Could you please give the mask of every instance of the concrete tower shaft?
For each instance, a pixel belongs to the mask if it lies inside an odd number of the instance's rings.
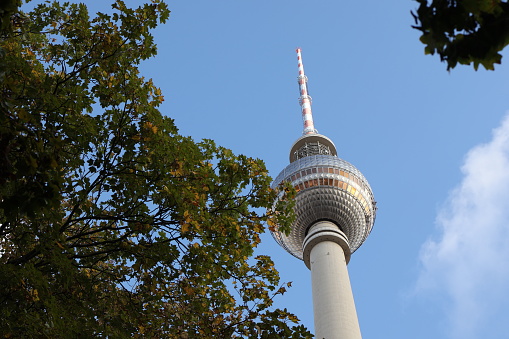
[[[316,338],[337,339],[361,339],[361,334],[347,268],[347,260],[348,246],[345,236],[338,230],[336,225],[328,221],[321,221],[314,224],[310,229],[304,244],[304,257],[307,267],[311,270],[315,333]]]

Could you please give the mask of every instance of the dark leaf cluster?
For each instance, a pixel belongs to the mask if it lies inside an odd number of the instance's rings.
[[[441,60],[447,63],[447,70],[454,68],[457,64],[472,65],[477,70],[480,64],[487,70],[493,70],[495,64],[500,64],[502,57],[500,53],[504,47],[509,44],[509,2],[501,0],[416,0],[419,4],[418,10],[412,12],[416,25],[412,27],[422,32],[420,39],[425,46],[425,54],[438,54]]]

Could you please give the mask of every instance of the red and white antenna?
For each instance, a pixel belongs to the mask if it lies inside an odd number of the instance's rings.
[[[297,48],[296,52],[297,52],[298,63],[299,73],[298,80],[300,91],[299,103],[301,106],[304,129],[303,134],[314,134],[318,133],[314,126],[311,107],[312,100],[308,93],[307,87],[307,83],[308,79],[305,74],[301,54],[301,49]]]

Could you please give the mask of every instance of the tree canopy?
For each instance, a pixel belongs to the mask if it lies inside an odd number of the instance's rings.
[[[288,228],[292,218],[292,199],[283,200],[276,208],[272,205],[277,192],[270,189],[270,178],[262,161],[233,153],[209,140],[198,142],[180,135],[172,119],[161,114],[158,108],[164,99],[160,89],[139,73],[138,64],[156,54],[156,46],[150,31],[169,17],[169,10],[163,1],[155,0],[133,9],[116,0],[109,11],[90,15],[85,5],[45,1],[26,13],[16,8],[2,8],[2,30],[0,38],[0,307],[0,337],[104,337],[231,338],[306,338],[312,336],[290,312],[272,307],[274,296],[284,293],[289,284],[282,284],[269,256],[253,254],[267,223]]]
[[[460,1],[450,0],[416,0],[419,4],[418,9],[412,13],[416,23],[414,27],[422,32],[420,39],[425,46],[425,54],[438,54],[441,60],[447,63],[447,70],[454,68],[457,64],[472,65],[477,70],[480,64],[487,70],[493,70],[495,64],[500,64],[502,57],[500,51],[509,44],[509,2],[501,0],[464,0]]]

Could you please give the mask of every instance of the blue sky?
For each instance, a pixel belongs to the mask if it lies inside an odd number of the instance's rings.
[[[410,28],[413,23],[410,13],[418,4],[413,1],[288,1],[181,0],[168,2],[172,12],[169,22],[155,31],[160,55],[141,66],[144,76],[153,78],[165,96],[162,112],[175,119],[181,133],[197,140],[209,138],[236,152],[263,159],[274,178],[288,163],[288,152],[293,142],[301,135],[302,127],[298,97],[296,47],[301,47],[313,106],[315,128],[335,142],[340,156],[361,170],[372,186],[379,209],[373,232],[361,248],[351,258],[349,270],[363,338],[414,339],[438,339],[506,338],[509,330],[509,264],[509,226],[509,121],[506,117],[509,107],[508,92],[509,54],[494,73],[462,66],[448,73],[437,57],[425,56],[418,32]],[[277,307],[291,309],[311,330],[313,326],[310,274],[304,264],[281,249],[267,233],[258,252],[272,255],[284,281],[293,281],[293,286],[286,295],[276,298]]]
[[[509,122],[504,120],[509,108],[508,91],[509,56],[492,72],[461,66],[449,73],[437,57],[425,56],[418,32],[410,28],[413,23],[410,13],[418,4],[413,1],[247,1],[195,1],[168,1],[172,12],[169,22],[155,32],[160,54],[142,67],[145,75],[152,78],[162,88],[166,100],[161,110],[174,119],[182,134],[197,139],[210,138],[236,152],[264,159],[273,178],[287,165],[289,148],[301,134],[302,129],[298,97],[296,47],[301,47],[310,91],[316,128],[335,142],[340,157],[352,163],[362,171],[372,186],[379,208],[374,230],[366,242],[352,257],[349,270],[363,337],[399,339],[442,338],[447,339],[506,338],[509,330],[509,271],[507,242],[509,238]],[[285,252],[267,234],[259,250],[273,257],[284,281],[293,281],[293,286],[287,294],[276,299],[277,306],[290,309],[312,330],[313,326],[310,275],[304,264]]]

